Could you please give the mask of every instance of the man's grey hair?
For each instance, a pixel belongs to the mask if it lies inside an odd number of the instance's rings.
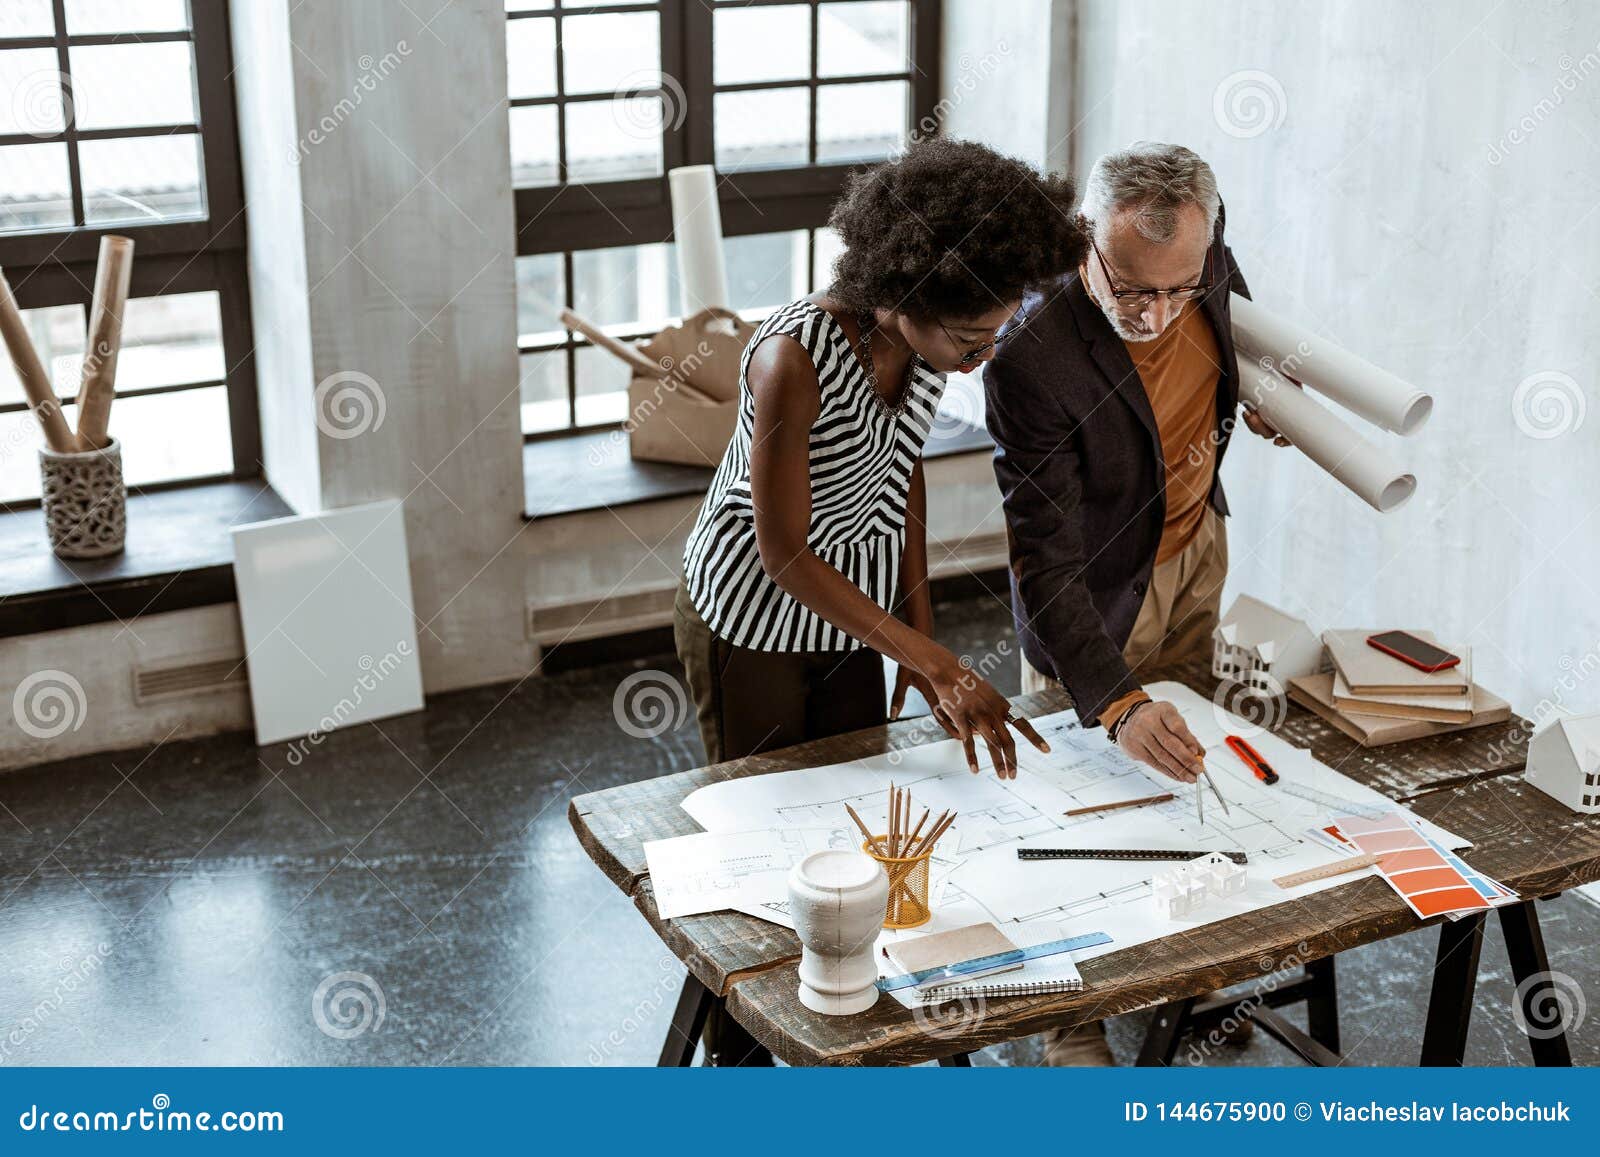
[[[1176,232],[1179,208],[1196,204],[1205,213],[1208,237],[1214,229],[1220,203],[1214,172],[1198,154],[1180,145],[1141,141],[1115,152],[1104,154],[1095,163],[1087,179],[1080,212],[1098,229],[1109,224],[1117,213],[1132,212],[1134,229],[1144,238],[1158,245],[1170,241]]]

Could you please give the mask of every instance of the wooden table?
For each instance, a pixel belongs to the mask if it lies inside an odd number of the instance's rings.
[[[688,1064],[709,1004],[721,999],[732,1017],[771,1053],[791,1064],[909,1064],[932,1060],[960,1064],[976,1048],[1040,1032],[1160,1005],[1140,1061],[1170,1064],[1183,1034],[1224,1011],[1200,996],[1248,981],[1263,982],[1261,1003],[1245,1005],[1259,1024],[1310,1062],[1337,1061],[1338,1027],[1333,985],[1333,956],[1345,950],[1424,927],[1382,879],[1363,878],[1296,900],[1096,958],[1081,965],[1087,988],[1081,993],[993,999],[980,1012],[929,1021],[887,998],[857,1017],[824,1017],[803,1008],[797,998],[798,939],[789,929],[729,911],[664,921],[657,915],[642,842],[701,830],[679,805],[694,789],[728,779],[840,762],[885,752],[920,725],[912,721],[868,729],[757,756],[575,797],[568,815],[581,844],[690,972],[662,1062]],[[1327,764],[1472,841],[1471,864],[1519,891],[1526,902],[1499,910],[1518,982],[1548,972],[1533,901],[1600,878],[1600,820],[1571,812],[1521,780],[1530,726],[1523,720],[1365,750],[1313,714],[1291,704],[1277,733]],[[1482,915],[1441,924],[1439,952],[1421,1058],[1427,1064],[1461,1064],[1485,919]],[[1152,673],[1152,679],[1175,679],[1210,697],[1218,685],[1206,664],[1196,663]],[[1567,1064],[1567,1040],[1560,1035],[1530,1039],[1536,1063]],[[1058,691],[1015,699],[1020,713],[1033,717],[1071,705]],[[1310,1034],[1298,1031],[1272,1009],[1309,997]],[[1527,1023],[1542,992],[1536,980],[1520,986]],[[1288,986],[1264,979],[1303,965],[1306,975]]]

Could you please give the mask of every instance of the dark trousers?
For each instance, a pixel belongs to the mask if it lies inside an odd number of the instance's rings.
[[[682,583],[675,597],[674,640],[696,705],[699,728],[710,764],[735,759],[886,722],[887,705],[882,658],[867,647],[845,652],[764,652],[734,645],[714,634],[694,607]],[[771,1066],[771,1054],[728,1015],[720,998],[710,1009],[701,1035],[709,1064],[739,1066]]]
[[[675,601],[675,643],[696,705],[699,727],[709,762],[718,763],[886,722],[887,704],[882,657],[867,647],[841,652],[765,652],[737,646],[715,635],[694,608],[685,586],[680,585]]]

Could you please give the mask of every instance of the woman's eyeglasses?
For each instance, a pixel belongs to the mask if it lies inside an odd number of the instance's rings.
[[[1009,339],[1026,330],[1044,306],[1035,307],[1022,321],[1013,324],[1007,323],[1009,328],[1003,326],[994,338],[975,347],[970,347],[963,341],[950,332],[943,322],[936,322],[954,347],[963,352],[957,364],[964,366],[970,366],[995,347],[1002,336]]]
[[[1126,289],[1118,287],[1103,256],[1091,237],[1089,244],[1100,265],[1113,297],[1122,305],[1143,307],[1152,304],[1158,296],[1166,296],[1169,300],[1177,302],[1188,302],[1197,300],[1207,295],[1213,287],[1213,282],[1209,279],[1203,283],[1163,290],[1143,289]],[[1211,254],[1208,248],[1205,273],[1209,275]]]
[[[962,352],[958,364],[965,366],[974,363],[995,346],[998,340],[998,335],[994,338],[975,347],[971,347],[965,342],[957,337],[941,322],[936,322],[953,346]]]

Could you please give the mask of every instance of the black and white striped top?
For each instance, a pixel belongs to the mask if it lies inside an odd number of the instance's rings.
[[[738,423],[685,548],[685,571],[692,603],[715,634],[735,645],[767,652],[848,651],[860,643],[795,600],[763,573],[757,547],[750,484],[754,402],[746,375],[750,358],[761,341],[776,334],[792,337],[806,349],[818,373],[821,406],[809,438],[811,517],[807,544],[887,612],[896,602],[909,486],[946,381],[919,361],[901,407],[894,413],[881,401],[838,321],[818,306],[802,299],[776,311],[762,323],[742,356]]]

